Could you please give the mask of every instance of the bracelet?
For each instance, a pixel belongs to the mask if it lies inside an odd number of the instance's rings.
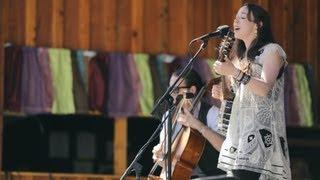
[[[234,79],[238,79],[238,78],[241,73],[241,70],[237,69],[236,68],[237,72],[237,75],[232,77],[236,78]]]
[[[239,76],[241,77],[237,77],[236,79],[239,83],[240,82],[243,80],[244,76],[245,73],[241,72]]]
[[[242,79],[241,82],[241,83],[245,85],[250,81],[251,77],[250,75],[246,74],[244,74]]]

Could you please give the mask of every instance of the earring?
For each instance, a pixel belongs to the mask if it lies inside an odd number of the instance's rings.
[[[256,39],[258,35],[258,28],[256,24],[255,26],[254,35]]]

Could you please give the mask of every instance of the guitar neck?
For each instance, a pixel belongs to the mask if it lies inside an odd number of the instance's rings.
[[[221,76],[221,84],[222,96],[222,100],[226,100],[233,101],[234,95],[231,91],[232,90],[228,87],[230,87],[226,79],[226,76]]]

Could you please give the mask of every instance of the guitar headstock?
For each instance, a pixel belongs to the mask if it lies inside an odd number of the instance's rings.
[[[231,50],[235,39],[234,36],[234,34],[230,29],[229,32],[223,37],[221,42],[218,47],[218,51],[220,53],[218,53],[219,55],[217,60],[222,62],[226,61],[224,59],[225,56],[229,57],[229,54]]]

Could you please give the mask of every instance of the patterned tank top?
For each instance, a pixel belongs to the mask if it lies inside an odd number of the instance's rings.
[[[221,148],[218,164],[219,168],[228,172],[234,169],[242,169],[261,173],[260,179],[291,179],[290,163],[288,151],[284,107],[284,78],[282,74],[277,79],[266,97],[259,96],[251,92],[246,85],[238,84],[234,86],[236,94],[233,104],[232,112],[226,138]],[[286,55],[282,48],[277,44],[268,44],[261,48],[261,54],[255,57],[254,61],[250,62],[244,59],[238,62],[241,62],[235,66],[243,70],[249,66],[248,73],[253,77],[261,78],[263,61],[272,54],[277,54],[283,61],[285,67],[287,64]]]

